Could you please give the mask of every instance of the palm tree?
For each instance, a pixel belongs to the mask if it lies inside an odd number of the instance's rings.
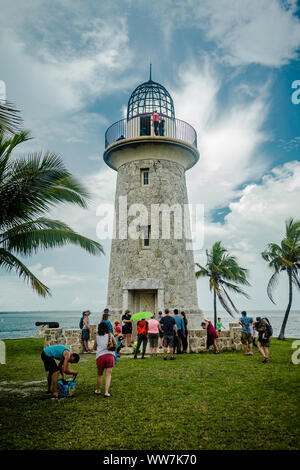
[[[236,258],[229,254],[228,250],[223,247],[220,241],[214,243],[210,253],[206,249],[207,263],[204,267],[197,263],[195,263],[199,270],[195,272],[196,278],[203,277],[208,277],[210,290],[213,291],[214,297],[213,301],[214,305],[214,324],[216,328],[217,316],[217,297],[225,310],[234,318],[233,310],[238,313],[238,311],[228,293],[227,289],[237,294],[241,294],[248,298],[250,297],[236,284],[246,285],[250,285],[247,279],[248,271],[244,268],[240,267]]]
[[[48,210],[59,203],[72,203],[85,208],[88,195],[85,189],[66,169],[61,158],[53,153],[33,153],[26,157],[12,159],[12,151],[20,144],[27,141],[30,137],[28,131],[22,131],[10,137],[0,127],[0,265],[8,271],[14,270],[29,283],[38,294],[45,296],[50,293],[49,289],[33,274],[17,256],[29,256],[41,249],[46,249],[62,246],[69,243],[79,246],[92,254],[98,254],[103,253],[102,245],[77,233],[64,223],[58,220],[49,219],[46,215]]]
[[[264,260],[268,262],[270,268],[274,269],[274,272],[269,281],[267,288],[268,295],[271,301],[275,304],[272,293],[278,282],[278,277],[280,272],[284,271],[288,274],[289,294],[289,298],[287,307],[281,328],[278,338],[280,340],[284,340],[285,329],[292,304],[293,292],[293,284],[300,290],[300,280],[298,271],[300,268],[300,220],[293,221],[295,220],[291,218],[285,221],[286,231],[286,235],[279,245],[275,243],[270,243],[265,251],[261,253]]]

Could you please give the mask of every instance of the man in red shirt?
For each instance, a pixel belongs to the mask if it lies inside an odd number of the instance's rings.
[[[137,324],[137,330],[138,336],[136,349],[135,350],[134,359],[138,358],[137,357],[138,352],[141,345],[143,343],[142,357],[140,358],[145,359],[145,354],[147,345],[148,337],[148,331],[149,327],[148,326],[148,322],[145,320],[139,320]]]

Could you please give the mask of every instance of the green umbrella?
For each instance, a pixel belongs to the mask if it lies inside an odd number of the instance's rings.
[[[149,312],[140,312],[133,314],[131,318],[132,321],[136,321],[144,319],[147,319],[153,316],[153,313]]]

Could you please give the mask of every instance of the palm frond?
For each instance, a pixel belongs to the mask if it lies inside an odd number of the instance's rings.
[[[15,109],[12,104],[4,100],[0,100],[0,132],[7,132],[13,134],[17,133],[20,129],[22,124],[22,120],[19,114],[19,110]]]
[[[220,302],[223,307],[227,312],[230,316],[234,318],[234,314],[231,309],[228,305],[221,292],[217,293],[218,298]]]
[[[268,297],[269,297],[273,304],[276,304],[274,300],[273,299],[272,293],[273,289],[275,289],[278,283],[278,272],[276,271],[271,277],[268,283],[267,290]]]
[[[4,225],[8,227],[22,222],[31,220],[32,218],[40,215],[58,203],[70,203],[78,205],[85,208],[88,193],[85,189],[65,168],[61,158],[54,154],[48,152],[44,155],[41,153],[33,154],[27,158],[29,159],[21,158],[15,161],[0,184],[0,198],[1,202],[0,213],[0,225]]]
[[[15,270],[19,276],[23,278],[26,282],[30,283],[34,291],[36,291],[40,295],[44,297],[47,295],[51,295],[49,290],[24,264],[17,258],[6,250],[0,247],[0,266],[4,267],[8,271]]]
[[[210,275],[209,271],[204,267],[197,263],[195,263],[195,267],[196,265],[199,269],[195,273],[196,278],[208,276]]]
[[[246,298],[250,298],[249,295],[238,286],[234,284],[230,283],[227,281],[222,281],[222,285],[224,289],[224,285],[229,289],[235,293],[238,294],[240,294],[246,297]],[[247,285],[250,285],[248,282]]]
[[[227,299],[231,305],[233,309],[234,309],[237,314],[238,312],[238,311],[232,300],[226,291],[224,287],[224,285],[222,285],[222,289],[225,294],[227,298]]]
[[[300,289],[300,281],[299,277],[295,271],[292,271],[292,281],[296,287]]]
[[[55,220],[40,218],[38,220],[26,223],[7,231],[3,235],[2,244],[5,249],[26,256],[36,252],[40,249],[46,249],[60,247],[68,244],[78,245],[89,253],[95,255],[103,254],[103,249],[100,243],[78,234],[68,226],[62,222]]]

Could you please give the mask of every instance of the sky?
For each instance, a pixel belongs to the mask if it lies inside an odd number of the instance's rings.
[[[235,298],[238,309],[259,310],[284,309],[287,304],[287,279],[283,274],[274,296],[277,305],[272,304],[266,294],[267,283],[272,273],[260,254],[269,242],[280,242],[284,235],[285,221],[289,216],[300,219],[300,3],[295,0],[155,0],[117,0],[109,2],[100,0],[0,0],[0,95],[15,104],[21,111],[25,126],[35,138],[18,148],[15,157],[39,150],[50,150],[62,156],[68,169],[86,185],[92,196],[88,211],[66,205],[57,207],[49,215],[64,221],[81,234],[97,239],[96,227],[100,219],[96,212],[99,204],[114,203],[116,172],[105,165],[103,157],[105,131],[113,123],[123,118],[130,95],[135,87],[149,78],[149,63],[152,62],[152,78],[166,87],[174,101],[176,117],[190,123],[197,131],[200,160],[186,175],[190,203],[204,205],[205,223],[203,248],[194,252],[195,261],[206,264],[205,250],[218,240],[249,270],[251,287],[247,290],[251,299]],[[26,260],[27,265],[51,289],[52,297],[45,299],[41,298],[13,273],[0,272],[0,311],[50,310],[99,310],[105,308],[109,264],[110,240],[99,240],[103,245],[106,256],[94,257],[75,247],[67,247],[39,253]],[[199,305],[202,310],[212,310],[212,298],[207,279],[197,281]],[[293,308],[300,309],[300,294],[295,292]]]

